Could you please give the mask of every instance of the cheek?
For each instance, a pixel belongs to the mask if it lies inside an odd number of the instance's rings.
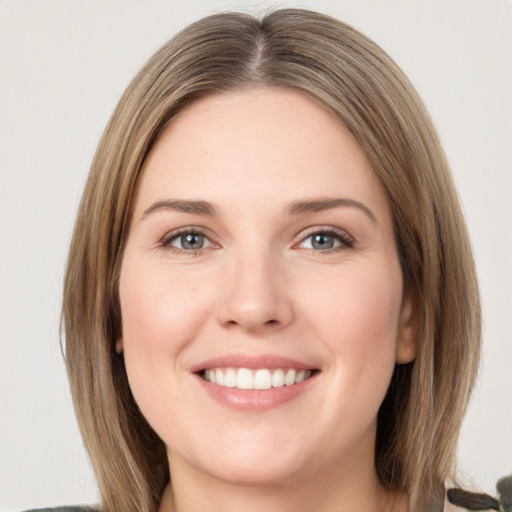
[[[400,271],[393,268],[386,269],[386,266],[377,269],[361,266],[344,269],[335,275],[327,276],[323,279],[315,279],[316,288],[323,291],[310,298],[304,308],[305,313],[321,332],[322,339],[333,356],[332,360],[335,365],[349,366],[356,371],[362,372],[366,368],[377,373],[380,369],[387,374],[394,366],[396,354],[396,346],[399,334],[399,320],[402,297],[402,283]]]
[[[182,276],[180,278],[160,265],[140,265],[140,259],[132,263],[129,253],[123,262],[119,288],[122,322],[122,332],[126,370],[132,393],[142,413],[157,432],[165,432],[171,428],[170,413],[162,404],[173,404],[173,410],[181,410],[182,403],[186,403],[187,390],[183,388],[179,375],[183,369],[182,356],[184,350],[193,340],[203,322],[206,298],[196,288],[196,282],[192,283]]]
[[[145,268],[140,265],[136,268],[132,268],[128,259],[123,266],[120,283],[120,295],[123,337],[125,348],[128,352],[133,351],[150,354],[156,351],[164,350],[171,352],[178,350],[180,346],[187,343],[191,336],[197,329],[201,319],[201,312],[205,299],[204,294],[197,288],[197,280],[188,280],[182,275],[177,277],[167,269],[156,267]]]

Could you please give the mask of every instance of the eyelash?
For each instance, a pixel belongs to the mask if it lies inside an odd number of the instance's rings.
[[[217,245],[212,242],[203,229],[194,227],[186,227],[173,232],[163,237],[159,243],[159,247],[170,251],[176,254],[194,256],[198,255],[212,246]],[[337,246],[324,250],[311,248],[304,248],[313,253],[330,254],[352,248],[355,243],[354,239],[345,231],[332,226],[326,226],[322,227],[317,226],[306,229],[302,234],[299,242],[292,247],[297,248],[307,240],[316,235],[326,235],[333,238],[341,244]],[[209,242],[209,246],[194,250],[180,249],[171,245],[171,243],[184,235],[197,235],[202,236]]]

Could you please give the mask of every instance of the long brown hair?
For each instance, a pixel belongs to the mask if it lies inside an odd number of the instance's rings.
[[[272,12],[260,20],[241,13],[216,14],[192,24],[163,46],[135,77],[123,95],[106,128],[94,158],[77,217],[65,277],[63,315],[66,361],[79,425],[98,480],[104,512],[155,512],[169,478],[165,447],[141,415],[129,389],[122,356],[117,355],[114,346],[121,329],[118,293],[119,271],[130,220],[133,193],[144,158],[165,127],[191,102],[210,93],[260,86],[291,88],[312,96],[332,111],[353,134],[384,186],[392,211],[405,286],[416,297],[418,353],[414,363],[397,366],[387,395],[379,413],[375,464],[378,476],[385,486],[410,493],[412,510],[423,510],[442,497],[444,479],[453,474],[458,433],[478,367],[480,339],[480,312],[475,270],[463,217],[448,166],[430,117],[405,75],[382,49],[353,28],[327,16],[305,10],[287,9]]]

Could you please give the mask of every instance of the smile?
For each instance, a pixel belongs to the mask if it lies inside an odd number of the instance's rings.
[[[205,381],[221,386],[231,388],[236,388],[242,390],[267,390],[273,388],[281,388],[285,386],[291,386],[298,384],[311,377],[313,370],[286,368],[288,369],[272,369],[262,368],[258,369],[238,368],[213,368],[205,370],[201,376]]]
[[[201,390],[223,406],[243,412],[260,412],[270,410],[308,394],[308,390],[316,388],[315,383],[322,372],[320,368],[311,365],[311,362],[302,361],[274,354],[253,354],[233,353],[223,355],[199,362],[189,368],[189,372],[193,375]]]

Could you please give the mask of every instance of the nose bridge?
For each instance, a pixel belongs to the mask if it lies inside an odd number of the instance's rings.
[[[292,309],[284,285],[284,277],[278,258],[268,246],[263,248],[260,244],[258,248],[247,246],[234,251],[228,265],[226,275],[224,301],[220,306],[220,321],[225,325],[238,326],[243,330],[248,332],[256,330],[282,327],[290,322],[292,318]]]

